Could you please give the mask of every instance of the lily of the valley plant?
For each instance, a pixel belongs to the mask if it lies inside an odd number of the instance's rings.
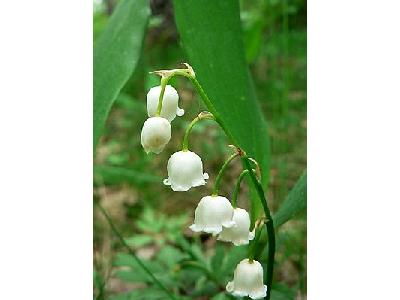
[[[144,122],[141,135],[141,142],[145,152],[161,153],[171,138],[171,123],[176,117],[184,115],[184,110],[178,107],[179,97],[178,92],[168,84],[169,80],[176,75],[186,77],[191,81],[210,111],[211,112],[202,112],[191,122],[186,131],[182,144],[182,149],[172,154],[167,163],[167,171],[168,177],[164,180],[164,184],[171,187],[172,191],[181,192],[206,184],[209,175],[203,171],[203,163],[199,155],[189,150],[189,137],[191,130],[196,123],[202,120],[207,119],[216,121],[228,136],[231,141],[234,152],[223,164],[216,178],[214,187],[211,195],[205,195],[199,202],[196,209],[193,223],[189,228],[194,232],[203,232],[212,234],[220,241],[232,243],[236,246],[250,244],[248,256],[237,265],[233,275],[233,280],[226,283],[226,291],[237,297],[247,296],[253,299],[270,298],[273,269],[275,245],[275,240],[273,224],[260,180],[257,173],[258,165],[254,159],[248,157],[232,137],[206,94],[197,80],[194,72],[190,65],[185,64],[187,68],[183,69],[164,70],[151,72],[161,76],[161,82],[159,86],[151,88],[147,95],[147,109],[149,118]],[[245,209],[237,207],[237,200],[240,184],[245,175],[250,176],[264,209],[265,216],[255,222],[251,222],[250,215],[254,216],[254,212],[248,213]],[[241,158],[245,169],[238,177],[231,199],[219,194],[221,179],[227,167],[236,158]],[[264,284],[263,267],[254,257],[256,250],[259,246],[259,239],[264,223],[267,230],[268,240],[268,256],[266,277],[266,284]],[[254,209],[253,204],[250,209]]]

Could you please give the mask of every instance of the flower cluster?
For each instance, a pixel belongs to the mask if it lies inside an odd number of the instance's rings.
[[[189,227],[192,231],[213,234],[218,240],[232,243],[236,246],[249,244],[255,237],[255,229],[251,230],[250,214],[244,209],[236,207],[236,198],[232,202],[224,196],[218,195],[218,190],[222,175],[229,162],[243,153],[238,147],[235,153],[225,163],[218,174],[212,194],[202,198],[195,209],[194,223]],[[188,77],[195,75],[189,65],[187,70],[178,69],[167,71],[156,71],[155,73],[162,76],[161,85],[151,88],[147,95],[147,110],[149,118],[144,123],[141,134],[141,142],[146,153],[151,153],[160,154],[171,139],[171,123],[176,117],[184,115],[184,110],[178,107],[179,96],[176,90],[166,82],[176,74]],[[178,192],[187,191],[193,187],[205,185],[209,175],[203,171],[203,163],[200,156],[188,149],[188,136],[195,123],[203,119],[214,119],[213,114],[206,112],[201,112],[192,122],[189,126],[184,137],[182,150],[172,154],[167,163],[167,169],[168,177],[162,182],[173,190]],[[253,299],[265,298],[267,288],[263,283],[263,270],[260,263],[252,259],[244,259],[236,267],[233,280],[227,284],[226,290],[237,297],[248,296]]]

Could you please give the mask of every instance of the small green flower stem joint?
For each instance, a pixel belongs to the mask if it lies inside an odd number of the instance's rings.
[[[229,157],[224,163],[221,168],[217,176],[212,192],[212,196],[218,196],[218,192],[221,184],[222,177],[226,169],[232,160],[239,156],[239,152],[237,151]]]
[[[186,67],[186,69],[161,70],[150,72],[150,74],[155,74],[160,76],[166,79],[165,86],[172,77],[177,76],[182,76],[188,78],[191,82],[199,94],[203,101],[209,109],[213,115],[215,120],[220,126],[232,141],[233,139],[219,115],[212,102],[209,98],[196,78],[196,75],[192,67],[187,63],[183,63]],[[159,104],[160,106],[160,101],[163,102],[159,99]],[[163,84],[163,82],[160,83]],[[162,103],[161,106],[162,108]],[[161,113],[161,108],[160,111]]]
[[[171,78],[177,75],[182,76],[189,78],[194,78],[195,76],[194,70],[192,68],[189,64],[184,63],[184,65],[188,68],[186,69],[179,69],[165,70],[161,70],[150,72],[150,74],[155,74],[161,76],[161,90],[159,98],[157,107],[156,116],[160,116],[162,108],[162,104],[166,86]]]
[[[188,141],[190,133],[195,124],[201,120],[205,120],[206,119],[210,120],[214,120],[214,116],[210,113],[205,111],[206,112],[202,112],[195,118],[193,120],[189,125],[186,130],[183,140],[182,147],[182,151],[188,151],[188,146],[189,142]]]

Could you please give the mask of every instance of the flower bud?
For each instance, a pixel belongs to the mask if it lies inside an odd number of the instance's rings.
[[[187,191],[192,187],[196,187],[201,185],[205,185],[206,181],[209,177],[207,173],[203,173],[203,167],[201,159],[198,155],[193,152],[189,151],[180,151],[173,154],[168,161],[167,168],[168,174],[168,178],[164,180],[164,185],[171,185],[172,190],[177,191]]]
[[[152,152],[158,154],[163,150],[165,146],[169,141],[171,137],[171,126],[167,119],[159,117],[154,117],[147,119],[144,123],[141,134],[141,143],[146,153]]]
[[[160,116],[167,119],[170,123],[176,116],[176,115],[181,116],[184,114],[184,110],[179,108],[178,105],[179,96],[176,90],[170,85],[166,85],[162,102],[162,107],[161,111]],[[147,106],[148,116],[151,117],[155,116],[157,109],[160,95],[161,91],[161,86],[157,86],[150,89],[147,95]]]
[[[254,239],[254,231],[249,233],[250,223],[250,218],[248,212],[244,209],[239,208],[235,208],[232,219],[237,225],[230,228],[223,228],[222,231],[218,237],[218,240],[229,242],[231,242],[236,246],[248,244],[250,240]]]
[[[263,269],[260,263],[255,260],[251,261],[248,259],[243,259],[237,266],[234,272],[234,279],[227,284],[226,290],[234,296],[239,297],[243,297],[248,296],[253,299],[258,299],[266,297],[267,286],[263,284]]]
[[[233,208],[231,204],[227,198],[220,196],[206,196],[201,199],[195,211],[195,218],[194,223],[189,227],[192,231],[197,232],[202,231],[208,233],[217,234],[221,232],[223,226],[228,228],[234,226],[236,222],[232,221],[233,212]]]

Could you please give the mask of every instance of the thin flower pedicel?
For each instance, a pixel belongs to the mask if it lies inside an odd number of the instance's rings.
[[[175,119],[176,116],[181,116],[185,113],[183,109],[179,108],[178,104],[179,98],[178,92],[170,85],[166,85],[162,101],[162,108],[160,114],[160,116],[166,119],[170,122]],[[156,116],[159,99],[162,87],[160,86],[156,86],[151,88],[147,94],[147,108],[148,116],[151,117]]]

